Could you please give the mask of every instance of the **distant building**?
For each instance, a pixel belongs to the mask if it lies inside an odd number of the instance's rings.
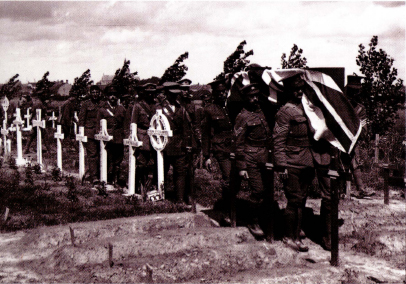
[[[52,94],[57,95],[62,97],[66,97],[69,96],[70,88],[71,90],[72,86],[71,83],[70,85],[67,79],[65,82],[63,80],[59,81],[55,81],[55,83],[50,89]]]
[[[111,84],[114,77],[114,75],[104,75],[104,73],[100,81],[95,84],[98,85],[103,89],[109,84]]]

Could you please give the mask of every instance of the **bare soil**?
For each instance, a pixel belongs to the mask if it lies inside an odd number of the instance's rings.
[[[406,204],[397,191],[391,191],[391,204],[383,205],[383,196],[379,194],[372,199],[352,200],[341,200],[339,216],[344,222],[340,229],[340,248],[339,255],[340,263],[338,267],[330,266],[330,252],[323,250],[317,242],[316,230],[307,224],[306,231],[308,237],[304,241],[310,248],[309,253],[297,253],[288,248],[278,239],[271,243],[261,240],[255,240],[244,226],[231,227],[219,227],[217,221],[208,216],[215,215],[210,208],[199,207],[199,212],[195,214],[189,212],[125,218],[38,228],[34,229],[0,234],[0,282],[5,283],[165,283],[366,283],[404,283],[406,264],[405,260],[406,250],[405,240]],[[319,213],[320,199],[310,199],[307,204],[307,217],[316,223]],[[109,257],[109,245],[112,249],[111,263]],[[285,203],[280,200],[279,204],[282,211]],[[74,239],[71,238],[70,227],[73,231]]]
[[[275,239],[272,243],[254,238],[244,226],[244,189],[239,196],[236,228],[222,226],[220,215],[213,201],[219,199],[219,176],[198,169],[196,179],[197,188],[198,213],[194,214],[172,205],[170,201],[161,201],[140,209],[149,210],[142,217],[134,212],[126,218],[116,218],[124,215],[114,211],[116,217],[103,218],[104,214],[110,214],[115,206],[125,207],[127,203],[117,192],[106,197],[99,196],[85,187],[77,189],[84,192],[82,209],[96,218],[66,223],[65,222],[32,226],[19,227],[25,229],[3,230],[0,236],[0,283],[7,283],[406,283],[406,204],[403,188],[391,188],[389,205],[384,204],[382,191],[377,187],[375,196],[367,199],[340,199],[339,214],[342,225],[339,229],[339,267],[334,267],[330,265],[331,254],[320,247],[320,199],[309,197],[304,214],[304,230],[307,236],[304,242],[311,249],[306,253],[297,253],[286,247],[281,240],[284,224],[282,216],[286,203],[283,192],[276,188],[275,198],[279,208],[274,212],[275,222]],[[10,219],[4,221],[3,211],[0,223],[3,229],[10,222],[31,223],[40,213],[21,209],[17,215],[12,210]],[[47,182],[51,185],[49,192],[60,197],[60,202],[66,202],[67,187],[61,182]],[[67,169],[76,172],[75,157],[68,155]],[[36,177],[35,184],[41,184],[50,179],[50,174]],[[54,153],[44,154],[47,162],[54,158]],[[51,214],[48,218],[54,222],[59,220]],[[155,211],[150,208],[166,208],[166,211]],[[51,170],[53,165],[49,161],[47,171]],[[24,176],[21,172],[20,183],[24,183]]]

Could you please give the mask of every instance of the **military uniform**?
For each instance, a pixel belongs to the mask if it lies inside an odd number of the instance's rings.
[[[61,111],[59,123],[61,124],[62,130],[65,135],[65,139],[74,149],[78,149],[76,145],[72,140],[71,136],[75,134],[71,132],[72,128],[72,124],[73,122],[78,123],[78,121],[75,121],[74,116],[75,111],[79,111],[79,103],[76,98],[72,97],[65,101],[61,107]]]
[[[89,180],[94,183],[98,181],[100,172],[99,166],[100,164],[100,145],[99,141],[95,140],[94,137],[98,128],[100,127],[100,121],[97,120],[98,111],[100,107],[99,102],[94,102],[91,100],[87,100],[82,103],[79,114],[79,119],[78,126],[84,127],[84,133],[87,137],[87,141],[88,142],[84,143],[86,150],[88,165]]]
[[[277,111],[275,125],[273,133],[274,153],[274,158],[276,167],[285,172],[281,174],[283,182],[285,194],[288,201],[285,211],[285,222],[286,236],[283,241],[297,251],[307,251],[308,247],[304,246],[300,240],[300,235],[303,211],[308,193],[308,189],[311,184],[315,174],[314,167],[314,159],[312,151],[312,144],[310,128],[301,101],[303,94],[302,87],[304,82],[299,76],[283,83],[288,90],[289,101]]]
[[[202,139],[202,152],[206,160],[210,158],[210,153],[217,160],[222,174],[222,200],[229,204],[229,189],[231,166],[230,153],[233,146],[234,148],[233,137],[233,126],[229,117],[227,108],[214,103],[209,103],[204,107]]]
[[[257,236],[264,234],[258,227],[258,221],[260,212],[260,208],[263,204],[265,197],[265,188],[267,184],[267,178],[266,165],[268,158],[268,154],[271,144],[272,135],[265,117],[259,106],[259,105],[246,104],[242,111],[237,115],[234,128],[235,138],[236,166],[240,173],[240,175],[245,172],[248,174],[248,181],[250,188],[250,201],[252,208],[250,211],[251,215],[250,218],[252,227],[248,227],[253,234]],[[253,96],[258,99],[259,91],[256,84],[250,84],[241,89],[244,97]]]
[[[191,136],[191,130],[190,119],[184,107],[175,99],[176,95],[180,94],[179,85],[176,83],[169,82],[164,84],[167,96],[174,96],[163,101],[161,104],[157,105],[157,109],[162,109],[163,114],[168,118],[173,135],[173,136],[169,138],[167,145],[163,151],[164,155],[164,163],[165,173],[169,172],[168,171],[171,164],[173,167],[173,179],[177,197],[177,202],[182,203],[188,202],[187,194],[185,191],[186,186],[187,166],[188,168],[186,147],[190,146]]]
[[[123,142],[124,136],[124,127],[125,109],[122,105],[118,105],[113,107],[109,102],[105,102],[103,106],[99,108],[97,120],[105,119],[107,123],[107,132],[114,138],[106,143],[107,157],[107,168],[108,172],[107,181],[112,184],[115,184],[120,175],[120,165],[123,160],[124,156],[124,146]],[[99,133],[100,129],[100,123],[97,128]]]
[[[137,136],[139,141],[143,142],[142,146],[136,149],[137,164],[136,175],[137,183],[136,181],[137,186],[148,186],[147,181],[151,183],[156,171],[156,154],[150,143],[150,138],[147,132],[150,126],[150,122],[152,117],[155,113],[155,106],[146,102],[142,97],[134,104],[131,117],[131,123],[137,123]]]

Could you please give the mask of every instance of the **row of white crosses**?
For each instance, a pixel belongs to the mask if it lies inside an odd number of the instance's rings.
[[[148,193],[148,198],[152,200],[159,200],[165,198],[163,189],[164,177],[163,150],[172,134],[169,122],[165,115],[162,114],[162,110],[157,110],[156,114],[152,117],[148,133],[153,147],[157,152],[158,176],[157,191],[152,191]],[[41,109],[36,109],[36,119],[32,120],[32,125],[29,124],[31,116],[28,109],[24,117],[27,121],[25,129],[21,127],[24,123],[21,117],[20,109],[16,107],[15,119],[13,122],[14,128],[7,128],[7,114],[2,127],[1,132],[4,141],[7,141],[7,136],[10,129],[16,131],[17,147],[17,152],[16,165],[26,165],[26,161],[22,155],[22,143],[21,130],[30,130],[34,127],[37,127],[37,163],[42,166],[42,151],[41,128],[46,128],[45,120],[41,120]],[[136,159],[134,154],[135,148],[140,147],[144,144],[137,139],[137,125],[133,122],[131,125],[129,138],[123,140],[124,145],[129,146],[129,166],[128,189],[127,195],[135,195],[135,190]],[[113,139],[113,136],[109,135],[107,129],[107,121],[103,118],[100,122],[100,132],[95,135],[95,139],[100,141],[100,182],[107,182],[107,152],[105,148],[105,144]],[[83,143],[87,143],[87,136],[84,135],[84,128],[79,126],[79,132],[75,131],[76,135],[76,140],[79,144],[79,178],[82,179],[85,173],[85,152]],[[62,171],[62,145],[61,140],[65,139],[61,129],[61,125],[57,125],[57,130],[54,134],[54,137],[57,141],[57,167]],[[7,101],[2,101],[3,108],[6,114],[8,107]],[[4,142],[4,148],[11,143]],[[7,152],[5,149],[4,153],[10,152],[9,146]]]

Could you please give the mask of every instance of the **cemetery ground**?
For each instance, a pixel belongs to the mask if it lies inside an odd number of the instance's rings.
[[[339,266],[330,266],[330,252],[323,250],[320,245],[320,199],[315,189],[306,203],[304,230],[307,238],[302,241],[310,248],[308,253],[297,253],[285,247],[281,240],[284,223],[282,218],[286,200],[277,179],[274,198],[278,205],[274,212],[275,222],[275,241],[255,240],[245,226],[247,186],[244,182],[237,201],[237,228],[232,228],[221,223],[221,215],[216,200],[220,199],[220,175],[218,169],[210,173],[203,169],[196,169],[195,180],[197,214],[172,202],[174,192],[170,185],[167,190],[167,201],[145,202],[122,195],[122,190],[104,192],[94,190],[74,178],[78,173],[77,152],[72,149],[65,149],[63,155],[63,177],[59,180],[56,165],[55,140],[51,139],[52,151],[43,153],[44,173],[35,165],[36,157],[35,150],[26,157],[32,157],[33,167],[17,167],[8,159],[3,159],[0,171],[0,283],[206,283],[405,283],[406,255],[406,205],[403,187],[390,187],[390,205],[384,205],[383,180],[377,169],[364,172],[364,180],[376,193],[373,197],[363,199],[347,198],[340,199],[339,210],[340,225]],[[35,141],[31,148],[35,149]]]

